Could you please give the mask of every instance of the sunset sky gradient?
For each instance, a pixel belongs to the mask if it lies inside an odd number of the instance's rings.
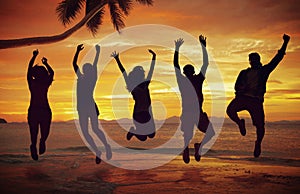
[[[267,86],[267,91],[264,104],[267,121],[284,120],[300,120],[300,73],[299,69],[300,61],[300,22],[299,1],[295,0],[276,1],[264,0],[257,1],[249,0],[217,0],[213,1],[205,0],[190,1],[180,0],[169,1],[165,0],[154,0],[154,5],[149,7],[136,4],[125,21],[127,27],[144,24],[160,24],[172,26],[187,32],[196,38],[201,34],[207,36],[207,46],[210,57],[217,65],[223,79],[226,92],[226,105],[234,96],[234,84],[238,74],[241,70],[249,67],[248,54],[255,51],[260,53],[263,65],[268,63],[276,53],[283,41],[281,36],[285,33],[291,36],[286,55],[275,71],[271,74]],[[79,62],[92,47],[104,37],[115,32],[110,21],[109,13],[107,10],[103,24],[95,37],[84,27],[66,40],[51,44],[0,50],[0,116],[10,122],[26,121],[30,95],[26,80],[27,65],[34,49],[39,49],[40,53],[37,58],[36,63],[41,63],[41,58],[45,55],[55,72],[54,81],[49,90],[48,96],[53,115],[53,121],[64,121],[76,118],[73,106],[73,92],[76,79],[72,67],[72,60],[77,45],[82,43],[86,46],[79,58]],[[64,27],[58,20],[55,9],[60,0],[46,0],[42,1],[34,0],[23,1],[19,0],[12,0],[8,1],[0,1],[0,14],[1,20],[0,39],[20,38],[59,34],[71,26]],[[117,111],[124,111],[124,117],[131,117],[132,100],[129,100],[129,106],[122,106],[122,100],[128,101],[130,94],[126,91],[125,84],[113,59],[108,66],[103,77],[98,82],[95,92],[95,98],[101,112],[100,119],[116,119],[111,108],[111,88],[117,80],[120,86],[119,92],[120,107]],[[154,114],[159,119],[180,115],[180,99],[168,87],[154,81],[150,88],[154,107]],[[150,46],[157,54],[157,59],[160,64],[154,76],[160,76],[160,71],[165,78],[176,81],[172,64],[173,50],[160,47]],[[147,47],[132,49],[120,54],[126,69],[130,70],[136,64],[145,64],[144,69],[148,72],[151,56],[147,51]],[[203,90],[205,95],[204,110],[211,114],[211,93],[205,82]],[[164,113],[155,110],[156,106],[162,105],[166,108]],[[189,61],[182,55],[179,62],[182,66]],[[72,26],[83,17],[83,13],[70,25]],[[194,64],[199,69],[202,64]],[[175,41],[170,39],[171,44]]]

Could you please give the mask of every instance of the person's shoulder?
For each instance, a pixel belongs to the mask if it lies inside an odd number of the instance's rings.
[[[240,73],[246,73],[252,70],[251,69],[249,66],[248,68],[241,70]]]
[[[179,68],[175,68],[175,70],[176,76],[180,76],[183,77],[184,76],[180,69]]]
[[[84,79],[84,75],[79,72],[78,74],[77,72],[77,79],[78,81]]]
[[[269,63],[267,64],[262,65],[261,69],[264,69],[269,68],[267,67],[271,64]]]
[[[149,86],[149,85],[151,81],[152,80],[147,80],[143,82],[142,85],[145,86]]]
[[[203,72],[198,72],[200,73],[194,76],[198,79],[204,80],[205,78],[205,76],[201,73]]]

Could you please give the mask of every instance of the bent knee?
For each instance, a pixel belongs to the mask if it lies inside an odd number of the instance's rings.
[[[231,106],[229,105],[226,110],[227,115],[232,115],[233,111],[234,112]]]

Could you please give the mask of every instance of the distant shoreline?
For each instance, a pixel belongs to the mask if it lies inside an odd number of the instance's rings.
[[[277,120],[275,121],[266,121],[266,124],[300,124],[300,120]],[[113,123],[115,122],[130,123],[128,124],[132,123],[132,119],[126,118],[120,118],[122,119],[112,120],[99,119],[100,122],[104,124],[105,123]],[[180,118],[176,116],[172,116],[174,117],[170,117],[165,120],[155,120],[155,122],[162,123],[178,123],[180,122]],[[76,119],[72,120],[58,121],[52,121],[52,123],[74,123],[75,121],[79,121]],[[4,119],[3,120],[7,122],[6,123],[5,122],[1,123],[0,124],[7,124],[14,123],[14,124],[21,123],[27,123],[27,121],[16,121],[8,122]],[[229,118],[225,118],[223,122],[225,124],[234,124]],[[246,121],[246,123],[252,123],[252,121],[250,117],[247,117],[243,119],[247,120]],[[223,120],[222,118],[218,117],[213,117],[214,119],[219,120]]]

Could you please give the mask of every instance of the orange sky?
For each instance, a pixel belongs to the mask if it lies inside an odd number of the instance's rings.
[[[207,46],[210,56],[216,63],[222,75],[226,91],[226,105],[234,96],[233,86],[239,71],[249,66],[247,55],[254,50],[260,53],[264,64],[268,62],[276,53],[282,43],[282,34],[287,33],[292,37],[288,47],[287,54],[276,70],[270,76],[265,97],[266,121],[283,120],[300,120],[299,112],[300,98],[299,82],[300,46],[300,16],[298,3],[296,0],[276,1],[263,0],[258,2],[251,0],[236,0],[228,1],[224,0],[208,1],[191,1],[179,0],[175,1],[155,0],[154,6],[150,7],[135,4],[133,9],[125,20],[127,27],[142,24],[162,24],[172,26],[192,34],[196,39],[199,34],[207,35]],[[50,64],[55,71],[55,80],[49,90],[49,101],[52,109],[54,121],[74,119],[74,112],[72,98],[75,79],[71,64],[76,45],[80,43],[85,43],[85,49],[82,53],[81,60],[90,48],[105,36],[114,32],[107,12],[105,16],[105,20],[95,38],[84,28],[65,40],[54,44],[34,46],[0,50],[0,117],[11,121],[26,121],[27,110],[29,103],[29,93],[26,81],[26,69],[34,49],[38,48],[40,52],[36,62],[37,64],[44,55],[48,58]],[[34,0],[22,1],[18,0],[0,1],[0,14],[1,20],[0,39],[17,38],[58,34],[67,29],[58,22],[55,9],[60,0],[46,0],[42,1]],[[158,118],[180,115],[180,102],[177,96],[166,85],[154,81],[150,88],[152,96],[154,115]],[[102,119],[114,119],[111,104],[112,87],[121,76],[113,60],[96,87],[95,98],[100,108]],[[149,70],[150,56],[145,47],[127,51],[121,54],[121,59],[128,70],[138,63],[146,61],[145,70]],[[159,47],[151,47],[157,52],[158,60],[171,66],[163,68],[159,65],[154,76],[166,76],[164,79],[174,79],[172,64],[173,50],[169,50]],[[124,82],[121,78],[119,81],[121,97],[118,99],[120,106],[115,114],[127,117],[131,116],[132,100],[125,107],[123,102],[128,102],[129,95],[125,88]],[[211,114],[211,94],[205,82],[204,89],[205,98],[204,110]],[[182,56],[181,66],[188,61]],[[159,75],[161,71],[165,71],[165,75]],[[164,111],[158,107],[165,107]]]

